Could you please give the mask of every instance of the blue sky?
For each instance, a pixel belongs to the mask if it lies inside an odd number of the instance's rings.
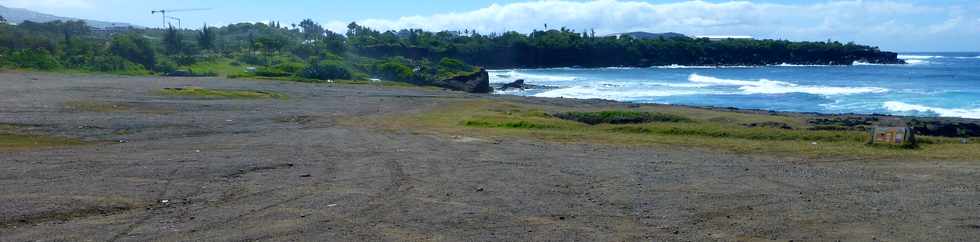
[[[511,30],[524,32],[542,28],[546,23],[553,27],[564,26],[575,30],[593,29],[602,34],[631,31],[678,32],[693,35],[746,35],[764,38],[799,40],[826,40],[853,41],[897,51],[980,51],[980,0],[927,0],[840,0],[808,1],[772,0],[748,1],[691,1],[665,0],[535,1],[495,0],[333,1],[300,0],[288,1],[246,0],[241,1],[219,0],[179,0],[157,1],[105,0],[0,0],[0,5],[23,8],[63,16],[132,23],[145,26],[160,26],[160,17],[149,14],[151,9],[194,8],[213,8],[209,11],[177,13],[186,26],[198,27],[204,23],[221,24],[275,20],[284,24],[295,23],[305,18],[311,18],[339,32],[351,21],[381,29],[420,28],[431,30],[454,29],[474,29],[484,32]]]

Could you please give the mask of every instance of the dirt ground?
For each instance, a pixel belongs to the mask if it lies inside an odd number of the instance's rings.
[[[56,148],[0,151],[0,241],[66,240],[75,241],[229,241],[233,240],[352,241],[947,241],[975,241],[980,235],[980,161],[917,162],[913,161],[817,161],[730,153],[692,148],[642,148],[546,143],[530,140],[487,140],[474,137],[450,137],[406,131],[380,131],[343,124],[344,117],[378,118],[383,114],[420,112],[462,99],[494,98],[539,103],[555,100],[471,95],[445,91],[209,78],[133,77],[0,72],[0,124],[29,127],[30,131],[85,139],[93,144]],[[274,91],[289,95],[289,99],[219,100],[158,95],[159,89],[184,86]],[[561,100],[561,105],[604,105],[593,101]]]

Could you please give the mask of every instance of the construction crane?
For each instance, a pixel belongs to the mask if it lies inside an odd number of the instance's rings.
[[[151,11],[151,14],[155,14],[160,13],[162,16],[162,28],[166,28],[167,26],[167,20],[168,18],[167,13],[184,12],[197,11],[201,11],[212,10],[209,8],[193,8],[191,9],[167,9],[155,10]]]
[[[182,20],[180,18],[169,16],[167,16],[167,19],[176,20],[178,24],[178,28],[176,29],[182,29],[182,22],[181,24]]]

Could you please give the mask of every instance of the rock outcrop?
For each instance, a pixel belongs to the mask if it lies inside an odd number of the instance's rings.
[[[472,93],[488,93],[492,92],[489,81],[489,74],[485,69],[481,68],[479,71],[466,75],[461,75],[446,79],[434,81],[431,85],[437,86],[453,90],[462,91]]]
[[[946,122],[938,120],[913,120],[909,123],[909,127],[913,127],[916,133],[922,135],[948,137],[980,137],[980,124],[968,122]]]
[[[525,80],[523,79],[519,79],[511,83],[506,84],[501,87],[503,90],[512,89],[526,89],[525,84]]]

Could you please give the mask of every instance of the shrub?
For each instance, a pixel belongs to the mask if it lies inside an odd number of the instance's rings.
[[[553,114],[552,116],[562,119],[584,123],[592,125],[603,124],[632,124],[658,122],[692,122],[691,119],[681,116],[669,114],[647,112],[625,111],[605,111],[601,112],[570,112]]]
[[[352,75],[351,71],[345,66],[341,62],[332,60],[318,61],[314,61],[301,72],[301,77],[321,80],[338,79],[351,79]]]
[[[113,38],[113,39],[110,45],[110,52],[132,62],[140,64],[146,69],[154,69],[157,64],[156,53],[147,39],[141,36],[135,35],[121,35]]]
[[[123,72],[132,73],[141,72],[145,69],[140,65],[132,62],[122,57],[116,56],[96,56],[90,61],[88,69],[95,71],[106,72]]]
[[[193,65],[197,62],[197,58],[193,56],[189,55],[176,55],[178,56],[173,56],[172,59],[178,66],[186,66]]]
[[[172,73],[176,71],[177,71],[178,66],[174,63],[172,61],[164,60],[158,63],[154,69],[158,72],[161,73]]]
[[[412,68],[408,67],[408,66],[396,61],[386,61],[376,67],[377,70],[382,78],[387,80],[407,82],[411,80],[414,74]]]
[[[457,72],[460,71],[469,71],[473,69],[473,67],[468,65],[461,61],[456,59],[448,58],[442,58],[439,64],[439,68],[442,70]]]
[[[456,59],[447,58],[443,58],[436,67],[436,72],[437,78],[442,79],[446,79],[455,77],[460,75],[469,74],[475,70],[475,67],[474,67]]]
[[[62,67],[61,63],[45,49],[27,49],[25,50],[15,51],[12,55],[10,59],[17,67],[42,70],[50,70],[60,68]]]

